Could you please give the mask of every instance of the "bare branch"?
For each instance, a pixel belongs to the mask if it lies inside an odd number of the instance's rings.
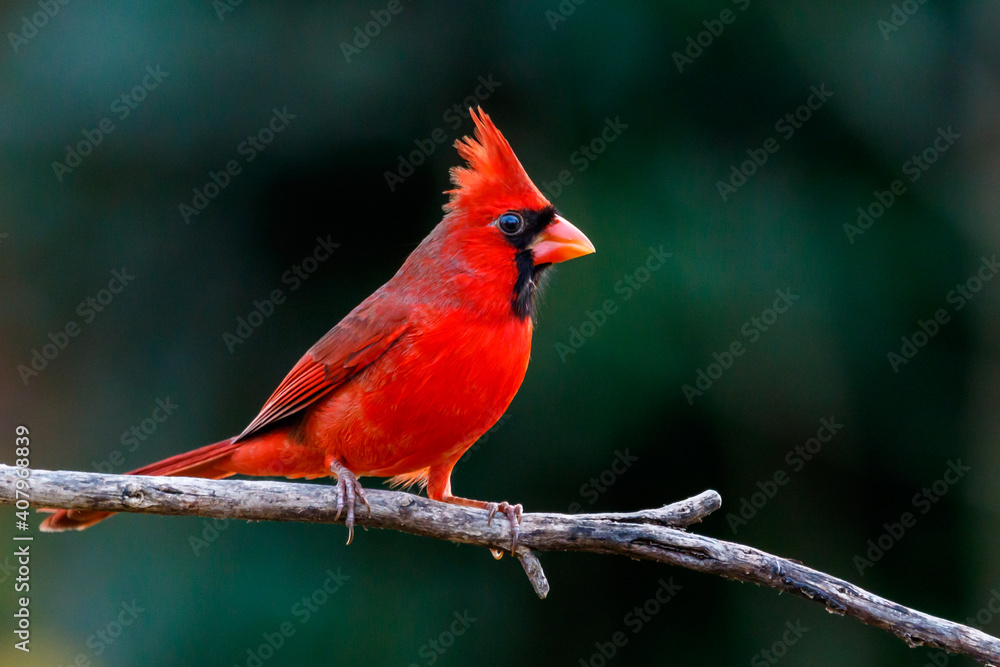
[[[735,580],[763,585],[824,604],[827,610],[891,632],[912,646],[926,645],[971,657],[983,663],[1000,663],[1000,640],[975,629],[913,610],[868,592],[848,582],[754,548],[685,532],[682,527],[696,523],[721,506],[721,497],[714,490],[662,508],[631,513],[577,515],[524,513],[517,555],[537,594],[544,599],[550,587],[534,551],[579,551],[621,555],[660,562]],[[152,477],[30,470],[30,504],[37,507],[196,516],[237,519],[334,523],[336,489],[330,486],[267,481],[211,480],[176,477]],[[407,493],[372,489],[366,491],[372,511],[360,510],[357,524],[496,549],[510,548],[509,528],[504,521],[488,525],[484,511],[437,502]],[[0,504],[15,504],[15,481],[21,478],[17,468],[0,465]]]

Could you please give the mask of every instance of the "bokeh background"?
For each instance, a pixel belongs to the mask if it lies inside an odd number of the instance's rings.
[[[714,487],[725,506],[696,530],[792,557],[921,610],[1000,632],[990,604],[1000,586],[1000,405],[1000,280],[968,283],[999,252],[1000,6],[994,2],[638,2],[423,3],[349,2],[122,2],[57,4],[18,0],[0,5],[0,251],[1,461],[13,462],[15,424],[30,426],[36,468],[123,471],[239,432],[303,351],[383,281],[440,218],[449,167],[459,162],[450,142],[472,129],[458,109],[478,99],[508,137],[532,177],[595,243],[599,253],[558,268],[543,297],[528,377],[503,422],[455,469],[455,491],[472,497],[516,501],[538,511],[623,511],[657,506]],[[343,527],[233,522],[212,528],[200,519],[130,515],[78,534],[40,535],[33,544],[31,654],[13,650],[12,618],[4,612],[0,662],[6,665],[92,665],[510,664],[923,665],[935,656],[795,597],[662,566],[586,554],[542,554],[554,591],[539,602],[516,562],[476,549],[388,532],[362,531],[348,549]],[[0,606],[13,610],[13,510],[0,511]],[[223,336],[276,288],[287,298],[243,343],[227,347]],[[233,159],[241,171],[188,221],[179,210]],[[69,321],[81,330],[36,376],[18,372]],[[341,245],[295,289],[282,277],[313,253],[319,236]],[[115,127],[69,173],[52,167],[106,119]],[[948,318],[905,365],[889,361],[940,308]],[[268,125],[276,109],[295,116],[252,161],[242,143]],[[906,191],[861,233],[848,227],[899,178]],[[664,579],[681,587],[672,600],[641,624],[627,615],[653,597]],[[135,276],[99,313],[77,308],[107,286],[115,270]],[[793,453],[818,434],[823,418],[843,426],[806,462]],[[348,579],[308,615],[300,602],[323,586],[328,570]],[[178,407],[140,441],[121,441],[132,427],[149,427],[159,399]],[[791,124],[777,125],[822,87],[833,95]],[[778,289],[799,297],[777,320],[767,313]],[[389,21],[355,52],[347,48],[374,17]],[[258,648],[287,622],[296,631],[272,652]],[[409,156],[438,129],[448,139],[429,155]],[[597,648],[621,630],[628,642],[607,660]],[[718,376],[702,395],[685,396],[701,370]],[[725,369],[709,367],[737,341],[746,350]],[[672,255],[657,271],[642,271],[652,247]],[[908,511],[916,520],[899,539],[883,536]],[[600,327],[583,324],[610,298],[616,306]],[[401,183],[387,183],[402,161],[421,162]],[[722,197],[735,165],[753,175]],[[608,122],[620,124],[612,142],[597,141]],[[743,165],[770,140],[763,166]],[[960,135],[929,151],[940,131]],[[969,470],[940,483],[952,463]],[[629,295],[625,276],[645,281]]]

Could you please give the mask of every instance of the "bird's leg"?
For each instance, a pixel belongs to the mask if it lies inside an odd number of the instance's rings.
[[[371,509],[366,497],[364,490],[354,473],[349,470],[340,460],[334,459],[328,464],[331,472],[337,476],[337,512],[335,516],[335,520],[339,518],[346,504],[347,513],[345,523],[349,531],[347,545],[353,541],[356,500],[360,498],[368,509],[370,514]]]
[[[430,499],[442,502],[486,510],[488,514],[488,526],[497,513],[503,514],[509,521],[512,537],[511,554],[515,553],[518,545],[519,529],[523,508],[520,504],[512,505],[506,501],[499,503],[474,500],[453,495],[451,491],[450,475],[458,457],[430,468],[427,472],[427,494]],[[502,557],[503,552],[496,549],[489,549],[496,560]]]
[[[499,513],[507,517],[510,527],[512,538],[511,555],[515,553],[518,545],[519,531],[523,510],[523,506],[519,504],[511,504],[505,501],[499,503],[475,500],[454,496],[449,493],[441,498],[442,502],[487,510],[489,512],[487,522],[489,526],[495,515]],[[494,557],[499,560],[504,555],[502,551],[495,549],[489,549]]]

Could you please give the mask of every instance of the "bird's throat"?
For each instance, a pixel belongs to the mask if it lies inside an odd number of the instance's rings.
[[[512,296],[512,308],[515,316],[522,320],[532,318],[534,314],[535,299],[542,275],[551,265],[547,264],[535,266],[531,250],[526,248],[518,251],[515,256],[515,262],[517,270],[517,276]]]

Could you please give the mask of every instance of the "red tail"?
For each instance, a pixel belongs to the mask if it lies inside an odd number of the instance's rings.
[[[216,467],[217,463],[228,456],[243,443],[230,438],[198,449],[183,453],[126,473],[132,475],[182,476],[212,479],[220,479],[235,474]],[[39,511],[54,513],[43,521],[40,528],[43,532],[60,532],[70,530],[83,530],[114,514],[110,512],[75,510],[59,510],[43,509]]]

